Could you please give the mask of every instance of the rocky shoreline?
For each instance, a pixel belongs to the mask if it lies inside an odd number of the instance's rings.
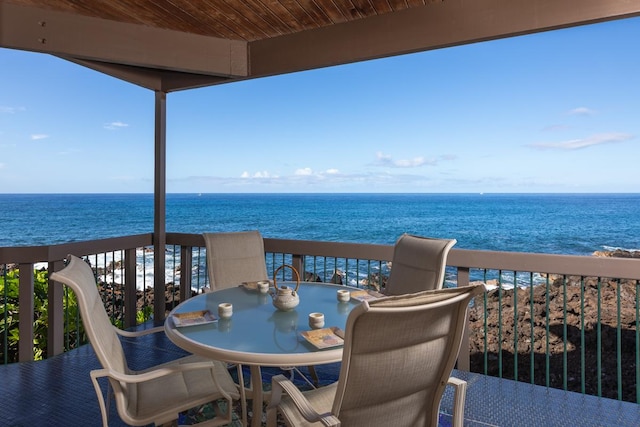
[[[483,373],[486,361],[488,375],[516,378],[520,381],[531,382],[531,362],[534,366],[533,380],[536,384],[559,388],[565,387],[563,373],[566,368],[567,390],[582,392],[582,366],[584,366],[584,391],[588,394],[598,394],[598,359],[601,364],[600,385],[603,397],[618,398],[618,358],[620,358],[622,395],[623,400],[635,402],[636,398],[636,352],[636,320],[635,311],[636,289],[635,281],[606,281],[586,280],[583,287],[575,283],[563,285],[561,279],[556,279],[547,286],[540,285],[530,289],[494,289],[483,296],[477,297],[470,311],[470,323],[471,371]],[[620,299],[620,321],[618,324],[618,294]],[[549,372],[545,371],[548,360]],[[499,371],[499,360],[503,367]],[[516,352],[518,356],[516,366],[515,357]]]
[[[633,280],[617,280],[592,278],[549,276],[548,284],[521,289],[493,289],[484,296],[477,297],[470,311],[470,323],[471,371],[485,373],[491,375],[531,382],[531,364],[533,363],[533,383],[561,389],[565,387],[564,373],[566,370],[566,389],[596,395],[600,389],[602,396],[617,399],[620,385],[622,400],[636,402],[636,295],[640,285]],[[616,250],[611,252],[600,252],[593,255],[632,258],[640,258],[640,251],[632,252]],[[598,379],[598,363],[602,374]]]

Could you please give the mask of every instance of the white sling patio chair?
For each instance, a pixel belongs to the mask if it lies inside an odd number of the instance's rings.
[[[206,246],[207,268],[210,289],[205,289],[205,291],[217,290],[239,285],[246,282],[269,280],[267,273],[263,238],[259,230],[252,231],[207,233],[203,233]],[[298,368],[285,366],[280,369],[290,372],[290,379],[296,371],[310,386],[315,387],[318,383],[318,377],[314,367],[309,365],[308,369],[313,381],[309,380]]]
[[[398,295],[443,288],[444,276],[448,253],[457,242],[455,239],[437,239],[403,234],[395,243],[390,274],[385,289],[385,295]]]
[[[207,269],[208,273],[210,290],[217,290],[239,285],[244,282],[268,280],[263,239],[259,231],[244,231],[242,232],[208,233],[203,234],[206,246]]]
[[[462,426],[466,388],[466,382],[450,377],[460,346],[469,302],[476,295],[484,291],[483,285],[437,290],[399,296],[386,297],[363,303],[352,310],[347,320],[341,369],[337,383],[315,390],[300,392],[283,375],[272,378],[272,393],[267,412],[267,427],[275,427],[277,411],[281,413],[287,425],[294,426],[411,426],[434,427],[438,425],[440,399],[448,382],[455,386],[453,426]]]
[[[226,400],[226,408],[222,409],[215,403],[216,417],[203,423],[209,426],[228,425],[232,420],[232,401],[240,398],[239,390],[223,363],[194,356],[189,356],[139,372],[132,371],[128,368],[123,349],[118,334],[128,337],[133,337],[148,333],[163,331],[162,326],[137,333],[119,330],[111,324],[98,291],[95,278],[91,267],[81,259],[72,255],[67,255],[68,265],[60,271],[51,274],[51,279],[69,286],[77,296],[78,304],[86,333],[99,361],[103,368],[91,371],[90,375],[98,397],[104,427],[108,427],[108,403],[111,396],[109,388],[113,390],[118,413],[122,420],[128,424],[138,426],[153,423],[159,425],[177,420],[180,412],[211,402],[216,402],[220,399]],[[107,405],[98,379],[104,377],[108,378]]]

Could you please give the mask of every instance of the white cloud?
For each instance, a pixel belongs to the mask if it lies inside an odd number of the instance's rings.
[[[249,172],[245,171],[239,176],[244,179],[257,178],[257,179],[264,178],[277,178],[277,176],[271,176],[269,172],[267,171],[261,171],[255,172],[252,176]]]
[[[550,149],[573,150],[581,149],[589,147],[603,144],[623,142],[633,138],[634,136],[630,134],[620,133],[605,133],[603,134],[598,134],[582,139],[577,139],[559,142],[543,142],[528,144],[527,146],[538,149]]]
[[[416,167],[424,165],[427,161],[422,157],[416,157],[412,159],[404,159],[396,161],[395,164],[398,167]]]
[[[114,122],[108,123],[107,122],[104,126],[105,129],[112,130],[118,130],[129,126],[128,124],[118,121]]]
[[[309,176],[313,174],[313,173],[312,169],[307,167],[308,168],[305,168],[297,169],[294,174],[297,176]]]
[[[520,190],[525,188],[550,189],[564,188],[565,182],[540,182],[528,177],[511,177],[507,178],[503,176],[476,174],[470,177],[462,176],[456,172],[423,173],[424,169],[374,169],[368,172],[340,172],[333,168],[314,171],[310,174],[297,174],[293,171],[285,175],[276,176],[262,172],[257,173],[246,171],[240,176],[186,176],[182,178],[168,179],[168,191],[173,192],[325,192],[434,192],[465,190],[462,191],[479,191]],[[261,175],[271,175],[267,178],[256,178]]]
[[[45,139],[49,137],[49,135],[45,134],[32,134],[31,136],[31,140],[38,140]]]
[[[596,113],[596,111],[586,107],[579,107],[573,109],[568,112],[569,115],[592,115]]]
[[[385,154],[381,152],[377,152],[376,155],[377,160],[374,165],[381,166],[391,167],[398,168],[414,168],[426,165],[435,165],[437,162],[434,160],[427,160],[423,157],[416,157],[412,159],[407,159],[395,160],[389,155]]]
[[[368,173],[360,173],[344,174],[332,169],[330,174],[328,171],[308,174],[293,174],[282,176],[274,176],[264,177],[265,171],[254,174],[244,171],[239,178],[212,176],[193,176],[177,179],[168,179],[172,191],[185,188],[202,192],[209,191],[236,191],[240,188],[246,189],[253,184],[252,191],[267,188],[282,191],[306,191],[310,190],[335,191],[346,189],[352,190],[364,186],[369,189],[378,188],[383,185],[396,191],[406,185],[430,186],[433,182],[432,178],[411,174],[404,174],[394,175],[386,172],[374,174]]]

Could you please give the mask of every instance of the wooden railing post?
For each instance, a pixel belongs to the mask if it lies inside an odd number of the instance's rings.
[[[124,278],[124,329],[136,326],[137,322],[137,269],[136,248],[125,249],[124,256],[125,275]]]
[[[465,371],[470,371],[470,334],[468,318],[468,312],[465,321],[465,326],[463,332],[462,340],[457,361],[457,369]],[[469,286],[470,276],[470,269],[459,267],[457,270],[457,287]]]
[[[299,272],[300,276],[300,280],[303,281],[305,280],[305,275],[303,259],[303,255],[296,254],[292,254],[292,266]]]
[[[49,279],[48,288],[48,317],[47,346],[47,357],[55,356],[64,352],[65,343],[64,342],[64,286],[60,283]],[[62,260],[49,263],[48,267],[50,276],[52,272],[59,271],[65,266]]]
[[[192,258],[192,246],[181,246],[180,253],[180,287],[179,294],[181,303],[191,296],[191,284],[192,280],[191,276]]]
[[[35,307],[34,300],[34,263],[19,263],[19,330],[18,357],[20,362],[33,361],[34,359],[33,345],[34,331],[34,311]]]

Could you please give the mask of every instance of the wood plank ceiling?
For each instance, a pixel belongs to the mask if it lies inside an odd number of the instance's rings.
[[[155,0],[151,1],[137,0],[110,1],[36,0],[9,0],[8,3],[37,7],[63,12],[152,27],[232,40],[255,41],[328,26],[396,11],[419,7],[443,0],[357,0],[345,1],[323,0],[224,0],[220,1],[208,0]]]
[[[640,0],[93,0],[0,0],[0,47],[49,53],[153,90],[166,92],[331,66],[591,23],[640,15]]]

